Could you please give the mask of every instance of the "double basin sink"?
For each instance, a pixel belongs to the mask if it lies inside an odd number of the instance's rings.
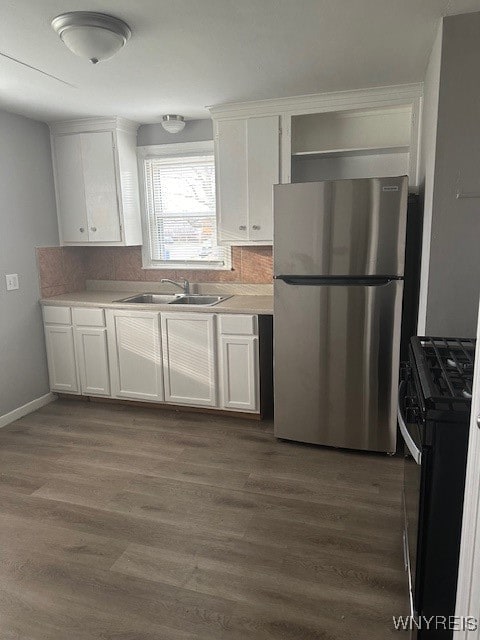
[[[144,304],[158,304],[181,305],[213,306],[231,297],[232,296],[222,296],[186,294],[166,294],[145,293],[118,300],[116,302],[121,303]]]

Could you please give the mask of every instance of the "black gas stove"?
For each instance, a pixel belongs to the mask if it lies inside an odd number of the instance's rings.
[[[442,620],[454,615],[462,516],[475,349],[475,340],[466,338],[414,337],[410,341],[408,362],[403,363],[399,395],[398,421],[405,445],[404,505],[405,513],[405,561],[409,579],[411,609],[417,626],[413,637],[420,639],[453,638],[452,630]]]

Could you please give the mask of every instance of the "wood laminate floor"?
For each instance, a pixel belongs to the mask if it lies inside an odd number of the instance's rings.
[[[0,640],[384,640],[400,634],[393,631],[392,617],[406,612],[406,593],[401,541],[401,459],[339,451],[275,441],[271,423],[76,401],[60,400],[0,430]]]

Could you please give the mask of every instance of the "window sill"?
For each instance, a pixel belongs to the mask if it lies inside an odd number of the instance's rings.
[[[233,267],[223,265],[221,266],[213,265],[206,263],[207,264],[191,263],[180,263],[172,262],[171,264],[153,265],[142,265],[142,269],[147,270],[163,270],[167,271],[176,270],[184,270],[193,271],[197,270],[206,271],[233,271]]]

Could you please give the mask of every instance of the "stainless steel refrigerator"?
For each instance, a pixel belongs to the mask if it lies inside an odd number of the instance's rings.
[[[274,186],[274,330],[275,434],[278,438],[338,447],[394,453],[396,446],[396,417],[408,186],[407,177],[345,180],[281,185]]]

